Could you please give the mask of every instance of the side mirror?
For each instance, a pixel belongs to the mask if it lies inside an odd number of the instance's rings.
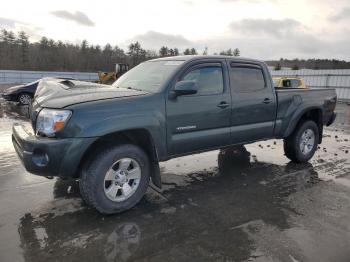
[[[176,83],[174,90],[173,90],[176,96],[187,95],[196,94],[198,90],[198,87],[196,81],[192,80],[183,80],[185,81],[180,81]]]

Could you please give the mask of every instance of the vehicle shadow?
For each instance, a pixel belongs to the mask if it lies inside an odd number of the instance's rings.
[[[194,173],[189,172],[184,178],[191,182],[161,190],[151,189],[136,207],[124,213],[111,216],[102,216],[92,209],[84,207],[79,199],[78,183],[73,180],[57,180],[54,187],[54,204],[49,208],[32,211],[22,217],[18,228],[25,261],[69,260],[104,261],[154,260],[167,261],[171,258],[178,260],[226,260],[239,261],[248,259],[255,247],[241,226],[252,221],[262,221],[282,229],[289,228],[288,214],[295,211],[291,208],[286,200],[290,194],[309,187],[318,182],[318,175],[311,164],[297,165],[290,163],[286,165],[279,165],[257,161],[243,145],[220,151],[218,155],[218,167]],[[178,174],[164,174],[163,178],[165,183]]]

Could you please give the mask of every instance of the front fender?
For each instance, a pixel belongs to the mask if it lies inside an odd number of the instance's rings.
[[[146,130],[154,140],[154,144],[160,159],[166,154],[166,138],[165,115],[165,106],[164,99],[159,95],[152,95],[154,96],[134,97],[134,98],[99,101],[75,105],[67,108],[73,111],[72,116],[67,125],[61,132],[56,135],[59,137],[78,137],[82,138],[89,137],[101,137],[122,131],[135,130]]]
[[[154,142],[156,149],[162,155],[166,152],[162,141],[166,141],[164,121],[160,116],[133,115],[134,116],[126,116],[128,117],[119,116],[101,119],[98,121],[94,121],[87,123],[83,126],[78,124],[73,128],[80,131],[76,133],[76,137],[102,137],[111,134],[120,132],[124,132],[130,130],[146,130],[151,136]]]

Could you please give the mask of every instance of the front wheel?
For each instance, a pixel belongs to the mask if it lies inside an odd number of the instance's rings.
[[[79,184],[82,197],[86,203],[96,208],[100,213],[109,214],[118,213],[130,209],[138,203],[146,192],[150,178],[150,167],[148,158],[145,152],[135,145],[127,144],[113,147],[102,151],[89,163],[83,169]]]
[[[288,158],[294,162],[302,163],[306,162],[312,158],[317,148],[319,140],[319,130],[317,125],[314,121],[308,120],[298,125],[294,132],[288,137],[284,139],[284,148],[285,154]]]
[[[32,100],[32,99],[31,95],[30,95],[26,93],[22,93],[18,95],[18,102],[22,105],[27,105],[31,104]]]

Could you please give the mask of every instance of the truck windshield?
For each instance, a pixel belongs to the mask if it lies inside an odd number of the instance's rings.
[[[169,77],[184,61],[172,60],[174,61],[153,61],[145,62],[135,67],[127,72],[113,83],[114,87],[122,88],[126,88],[140,90],[153,93],[158,92],[162,86]]]

